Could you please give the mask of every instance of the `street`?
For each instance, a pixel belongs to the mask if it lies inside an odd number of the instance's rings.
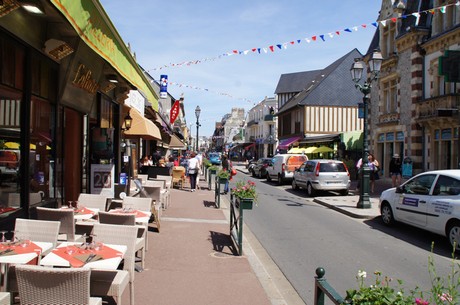
[[[393,285],[397,285],[396,279],[403,280],[407,292],[417,286],[426,291],[431,287],[428,269],[428,259],[431,254],[431,243],[434,242],[434,259],[437,275],[446,278],[449,273],[452,262],[450,247],[445,238],[402,224],[398,224],[390,228],[384,226],[380,219],[362,220],[352,218],[313,202],[313,198],[307,197],[305,190],[293,191],[289,185],[278,186],[274,183],[268,183],[263,179],[252,178],[240,172],[234,179],[231,185],[240,180],[250,180],[256,183],[258,195],[258,206],[245,214],[245,223],[281,270],[306,304],[314,304],[314,285],[315,269],[320,266],[326,270],[326,278],[342,297],[347,289],[357,288],[356,276],[359,269],[367,272],[369,285],[375,282],[374,271],[379,271],[393,279]]]

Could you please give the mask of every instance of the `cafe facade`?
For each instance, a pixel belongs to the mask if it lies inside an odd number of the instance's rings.
[[[35,206],[58,206],[69,201],[75,201],[80,193],[102,193],[113,194],[121,172],[136,163],[131,160],[131,154],[136,152],[136,137],[154,141],[161,141],[157,127],[143,116],[146,102],[153,110],[158,110],[157,95],[136,62],[130,51],[117,32],[98,0],[45,0],[36,2],[38,11],[29,12],[16,0],[3,0],[0,7],[0,226],[8,226],[17,217],[29,217]],[[126,123],[138,127],[130,131]],[[129,132],[131,136],[125,138],[125,132]]]

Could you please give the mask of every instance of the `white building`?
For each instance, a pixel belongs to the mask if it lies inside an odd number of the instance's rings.
[[[224,116],[222,121],[224,128],[224,132],[225,140],[224,142],[227,146],[231,144],[240,143],[244,142],[244,132],[245,112],[244,108],[232,108],[231,113]]]

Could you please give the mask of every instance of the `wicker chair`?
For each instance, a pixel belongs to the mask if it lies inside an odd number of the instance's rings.
[[[138,174],[138,177],[137,177],[141,182],[143,185],[148,179],[148,175],[146,174]]]
[[[163,209],[167,209],[169,207],[170,197],[170,192],[166,187],[166,181],[164,180],[149,180],[144,184],[143,185],[144,189],[148,187],[159,187],[161,188],[160,192],[161,198],[160,196],[160,201]]]
[[[119,214],[115,213],[103,212],[99,212],[99,222],[102,224],[107,224],[127,226],[131,226],[135,227],[138,231],[135,248],[135,252],[140,253],[141,267],[144,268],[145,260],[145,249],[146,241],[147,235],[146,237],[147,232],[145,226],[137,226],[135,222],[135,214],[125,214],[121,213]],[[98,238],[97,233],[95,238]]]
[[[102,298],[90,298],[90,278],[91,270],[87,268],[51,268],[39,266],[25,265],[17,265],[16,269],[19,291],[20,305],[27,305],[38,304],[42,305],[63,304],[76,304],[89,305],[102,304]]]
[[[175,185],[179,186],[181,190],[183,187],[183,185],[185,181],[185,168],[180,166],[178,166],[173,168],[172,177],[172,188]]]
[[[107,244],[115,244],[128,246],[124,258],[123,270],[112,271],[106,270],[93,270],[91,274],[91,295],[98,296],[109,296],[114,297],[118,305],[121,305],[121,300],[122,294],[129,283],[130,291],[130,304],[134,305],[134,286],[135,264],[135,249],[137,233],[137,228],[134,226],[126,226],[103,224],[95,224],[94,227],[93,232],[96,236],[97,240]]]
[[[81,203],[84,207],[91,208],[99,209],[99,211],[107,211],[107,203],[108,197],[101,195],[97,194],[93,194],[81,193],[78,198],[78,202]]]
[[[74,211],[71,209],[57,209],[53,208],[37,207],[37,220],[60,221],[60,227],[58,239],[60,241],[68,241],[72,242],[77,241],[84,241],[83,235],[75,234],[75,226]]]
[[[44,242],[49,242],[53,244],[52,248],[48,252],[55,248],[56,249],[59,232],[60,226],[60,222],[56,221],[34,220],[28,219],[16,218],[14,232],[15,230],[15,237],[22,239],[28,239],[33,241]],[[42,256],[46,255],[48,253],[42,253]]]
[[[152,208],[152,199],[149,198],[131,197],[128,196],[123,199],[122,206],[124,208],[130,208],[135,209],[141,211],[145,211],[150,212]],[[149,250],[148,249],[148,239],[146,235],[145,236],[145,251]],[[148,223],[144,223],[145,231],[145,235],[148,231]],[[158,222],[156,218],[157,224],[158,227]]]

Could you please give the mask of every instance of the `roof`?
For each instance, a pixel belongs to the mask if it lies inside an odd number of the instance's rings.
[[[296,93],[300,92],[305,89],[307,85],[311,83],[311,82],[321,70],[312,70],[314,71],[296,72],[297,73],[282,74],[279,81],[276,89],[274,94],[289,93]]]
[[[350,68],[356,58],[362,58],[362,54],[356,48],[351,51],[334,62],[322,70],[310,71],[310,81],[304,85],[305,88],[280,108],[278,114],[286,111],[298,105],[327,106],[356,107],[363,97],[361,92],[356,89],[350,75]]]

